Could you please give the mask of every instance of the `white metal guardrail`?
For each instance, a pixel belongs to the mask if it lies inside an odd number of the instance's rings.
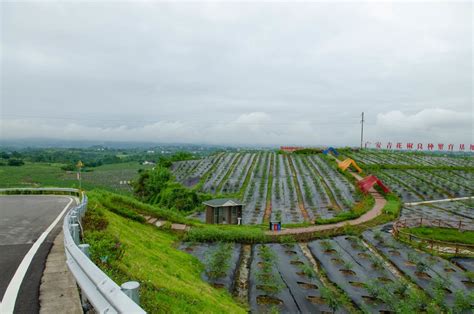
[[[94,264],[89,258],[89,244],[80,244],[80,225],[87,209],[87,204],[88,200],[86,195],[82,193],[82,199],[79,205],[74,207],[65,214],[63,221],[63,227],[65,251],[68,266],[81,290],[82,297],[89,302],[97,313],[146,313],[139,305],[139,296],[138,292],[139,284],[136,282],[126,282],[120,287]],[[14,194],[16,190],[21,194],[45,194],[56,192],[74,194],[81,196],[81,192],[77,189],[63,188],[9,188],[7,189],[0,189],[0,194]]]
[[[63,223],[64,242],[68,268],[69,268],[81,289],[82,294],[94,308],[96,313],[146,313],[138,304],[139,300],[138,293],[138,283],[130,282],[123,284],[121,288],[94,264],[88,257],[88,250],[89,246],[86,244],[80,244],[80,223],[87,209],[87,197],[84,193],[80,204],[72,209],[65,215]]]

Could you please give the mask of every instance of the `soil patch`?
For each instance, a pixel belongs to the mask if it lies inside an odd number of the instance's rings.
[[[296,255],[297,253],[297,252],[290,250],[285,251],[286,254],[291,255]]]
[[[344,262],[344,261],[338,258],[332,258],[331,261],[336,264],[339,265],[343,264]]]
[[[365,284],[361,282],[357,282],[349,281],[349,284],[353,286],[354,287],[360,288],[364,288],[365,286]]]
[[[302,282],[298,281],[297,284],[301,287],[305,289],[318,289],[317,285],[310,283]]]
[[[290,261],[290,264],[295,265],[301,265],[305,264],[301,261],[297,260],[294,260]]]
[[[333,254],[337,252],[335,249],[327,249],[329,250],[324,250],[324,253],[329,254]]]
[[[415,272],[415,274],[418,278],[423,279],[431,279],[431,276],[425,272]]]
[[[274,293],[278,291],[278,287],[265,285],[256,285],[257,289],[264,291],[268,293]]]
[[[474,282],[472,281],[462,281],[462,282],[466,287],[470,288],[474,288]]]
[[[371,304],[375,304],[377,303],[377,299],[373,297],[369,296],[364,296],[366,295],[362,296],[362,298],[366,303]]]
[[[324,299],[322,297],[314,296],[307,296],[306,299],[310,302],[314,304],[317,304],[322,305],[326,303]]]
[[[266,295],[261,295],[257,296],[257,303],[261,305],[269,305],[267,304],[274,305],[279,305],[283,304],[283,301],[277,298]]]
[[[339,271],[345,275],[350,276],[354,276],[357,274],[353,271],[348,269],[339,269]]]
[[[393,250],[389,250],[391,251],[388,251],[391,255],[396,256],[400,256],[401,255],[400,252]]]
[[[393,282],[393,280],[389,278],[385,277],[378,277],[378,280],[384,283],[388,283]]]
[[[220,283],[212,283],[212,286],[215,288],[219,288],[217,289],[224,288],[225,288],[225,285]]]
[[[369,259],[369,255],[365,253],[358,253],[357,255],[361,258],[367,259],[368,257]]]

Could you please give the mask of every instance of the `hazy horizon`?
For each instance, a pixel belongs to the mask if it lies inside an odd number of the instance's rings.
[[[360,139],[360,113],[365,112],[365,140],[372,142],[473,143],[472,5],[471,1],[409,3],[405,1],[381,2],[244,3],[181,2],[115,2],[23,1],[1,3],[1,93],[0,97],[1,140],[43,139],[202,144],[242,146],[317,145],[358,146]]]

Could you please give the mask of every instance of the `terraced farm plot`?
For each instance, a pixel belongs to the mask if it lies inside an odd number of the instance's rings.
[[[212,166],[222,155],[215,155],[213,156],[209,156],[205,158],[198,160],[185,161],[181,161],[174,163],[171,169],[173,172],[178,182],[182,183],[185,186],[190,188],[198,184],[201,179]],[[191,164],[185,168],[184,164]]]
[[[266,205],[267,190],[268,179],[267,177],[269,172],[271,153],[259,153],[257,161],[250,178],[250,181],[244,194],[244,201],[245,205],[243,209],[243,215],[242,220],[243,224],[258,224],[262,223]]]
[[[334,197],[334,199],[339,209],[346,211],[351,209],[356,199],[354,186],[341,174],[337,171],[328,165],[327,162],[317,155],[313,155],[308,158],[313,165],[321,176]]]
[[[219,192],[224,194],[229,193],[235,193],[239,192],[249,171],[256,156],[256,154],[252,153],[246,153],[240,155],[238,160],[235,166],[229,174],[229,177],[221,184],[221,188]]]
[[[284,223],[294,223],[303,221],[303,217],[299,208],[297,194],[287,156],[281,155],[275,155],[275,164],[273,177],[272,200],[272,220],[280,220]]]
[[[359,308],[365,309],[370,312],[381,312],[393,310],[390,306],[372,295],[369,290],[369,285],[377,285],[384,289],[390,290],[391,284],[398,280],[385,266],[382,260],[369,251],[367,247],[357,238],[341,236],[331,239],[313,241],[307,244],[313,255],[323,267],[328,278],[347,293],[353,301],[357,304]]]
[[[217,288],[225,288],[230,291],[233,291],[234,287],[235,275],[238,265],[240,257],[241,248],[241,244],[225,243],[183,243],[180,247],[181,250],[191,254],[200,260],[206,267],[205,271],[201,274],[202,279]]]
[[[314,220],[318,218],[330,218],[334,217],[335,211],[330,199],[325,189],[322,177],[317,171],[308,161],[306,156],[297,156],[292,157],[296,170],[298,183],[303,196],[304,205],[311,219]]]
[[[251,309],[253,313],[266,313],[274,309],[284,313],[304,313],[329,312],[330,310],[321,294],[322,283],[317,277],[310,263],[301,250],[298,245],[294,244],[280,245],[282,244],[260,244],[254,246],[252,252],[252,261],[250,269],[249,286],[249,301]]]
[[[378,171],[377,175],[393,192],[399,196],[402,201],[407,202],[414,202],[423,201],[424,199],[421,194],[420,194],[409,185],[402,181],[401,181],[396,177],[390,176],[382,171]]]
[[[387,179],[388,178],[398,186],[396,187],[392,187],[388,181],[387,182],[393,190],[398,191],[397,187],[402,191],[407,191],[408,193],[402,196],[404,201],[408,201],[410,199],[414,201],[423,200],[433,200],[449,198],[450,194],[442,188],[432,184],[428,181],[422,179],[415,173],[403,170],[388,169],[390,170],[382,170],[376,173],[383,179]],[[415,194],[418,197],[414,197]]]
[[[472,285],[467,273],[462,269],[453,263],[439,257],[418,251],[407,245],[395,240],[388,232],[380,230],[373,231],[371,230],[363,233],[363,238],[380,252],[399,270],[413,282],[434,299],[441,296],[443,301],[449,308],[453,308],[456,300],[456,296],[458,293],[465,295],[472,291]]]
[[[202,190],[204,192],[217,193],[219,185],[226,175],[235,159],[240,155],[236,153],[230,153],[226,154],[218,160],[217,160],[215,165],[213,165],[215,169],[207,178],[203,185]]]
[[[284,224],[291,224],[320,219],[330,219],[342,212],[351,210],[361,199],[361,194],[357,192],[353,182],[340,172],[335,162],[321,155],[279,154],[269,151],[222,153],[199,160],[184,161],[173,164],[172,170],[178,181],[189,187],[197,187],[200,191],[240,199],[245,203],[242,220],[244,224],[261,224],[266,213],[271,213],[268,219],[280,221]],[[370,168],[362,175],[374,174],[405,202],[415,202],[469,196],[474,192],[472,184],[474,173],[469,167],[462,171],[457,168],[450,169],[445,167],[466,167],[472,165],[472,159],[461,156],[448,156],[429,154],[397,152],[354,151],[344,153],[347,157],[351,157],[365,165],[391,165],[390,167]],[[467,217],[471,217],[468,209],[460,207],[451,209]],[[429,166],[430,168],[416,168],[420,166]],[[443,216],[439,212],[435,216]]]
[[[440,203],[409,206],[405,206],[402,208],[401,215],[400,219],[411,219],[426,218],[435,220],[438,219],[442,221],[448,220],[453,221],[474,222],[474,207],[465,203],[457,201],[459,202]]]

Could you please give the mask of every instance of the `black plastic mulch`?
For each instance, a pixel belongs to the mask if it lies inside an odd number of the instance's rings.
[[[382,229],[381,234],[383,241],[380,241],[374,238],[375,233],[372,231],[367,231],[363,233],[364,239],[372,245],[395,265],[395,266],[420,287],[431,296],[434,296],[434,289],[433,285],[435,278],[447,279],[449,283],[448,291],[445,296],[445,301],[448,306],[453,306],[454,302],[454,292],[460,290],[467,294],[471,289],[464,271],[456,265],[447,260],[417,250],[394,239],[391,234]],[[421,277],[416,274],[417,270],[415,263],[409,262],[408,254],[416,256],[417,261],[422,261],[429,266],[424,272],[430,277]]]
[[[326,272],[327,277],[339,287],[344,290],[351,299],[362,309],[366,309],[372,312],[386,311],[390,308],[379,300],[372,298],[364,285],[372,281],[376,281],[382,284],[395,281],[397,279],[387,269],[376,269],[372,267],[370,256],[375,257],[370,251],[353,247],[354,241],[347,240],[346,237],[338,237],[330,240],[319,240],[310,242],[308,245],[312,253],[322,266]],[[328,241],[332,247],[328,252],[322,244],[323,241]],[[351,263],[351,267],[347,267],[347,263]],[[363,253],[364,255],[358,255]]]
[[[303,274],[300,265],[304,264],[311,265],[303,253],[298,245],[266,244],[276,254],[277,258],[273,271],[273,276],[282,284],[282,289],[277,293],[270,296],[283,302],[280,305],[258,304],[257,299],[260,296],[270,295],[263,290],[259,289],[260,282],[257,277],[257,274],[261,260],[258,253],[260,245],[255,245],[252,249],[252,259],[250,276],[249,281],[249,301],[252,313],[259,313],[271,311],[272,307],[276,307],[280,313],[311,313],[330,312],[329,308],[323,301],[319,290],[322,284],[316,277],[309,277]],[[336,313],[342,313],[345,311],[339,311]]]
[[[469,271],[474,272],[474,258],[454,258],[450,260],[467,271]]]
[[[236,273],[238,269],[240,256],[241,252],[241,244],[233,244],[234,246],[232,251],[232,255],[230,259],[230,266],[225,275],[226,276],[216,279],[210,279],[207,275],[205,271],[201,273],[201,278],[207,282],[208,282],[216,287],[224,287],[230,292],[232,292],[234,288],[234,281]],[[216,249],[218,244],[212,243],[206,243],[192,244],[188,242],[180,245],[179,249],[192,255],[199,259],[206,266],[208,256],[212,251],[212,250]]]

